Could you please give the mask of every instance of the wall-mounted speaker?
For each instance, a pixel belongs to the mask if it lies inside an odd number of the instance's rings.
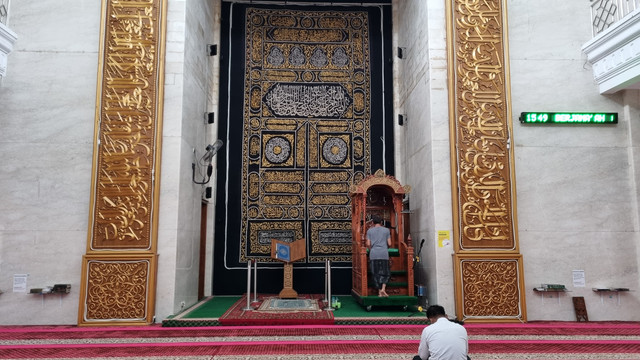
[[[397,50],[397,56],[399,59],[403,59],[405,55],[406,49],[402,47],[398,47]]]
[[[217,45],[213,44],[209,44],[208,46],[208,50],[209,56],[213,56],[217,55]]]

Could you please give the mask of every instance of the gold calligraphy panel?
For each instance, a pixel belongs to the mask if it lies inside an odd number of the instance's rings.
[[[351,245],[349,185],[370,172],[370,64],[368,24],[368,13],[358,11],[269,9],[246,7],[246,66],[244,88],[244,111],[242,171],[242,205],[240,261],[255,258],[270,262],[270,240],[291,241],[307,238],[307,262],[320,262],[325,260],[350,261]]]
[[[450,98],[450,121],[452,153],[452,188],[458,192],[454,195],[455,277],[457,314],[464,319],[482,321],[526,321],[525,301],[523,289],[522,257],[518,254],[517,231],[515,215],[515,189],[513,171],[513,155],[510,148],[511,123],[508,71],[505,0],[472,1],[451,0],[447,3]]]
[[[121,249],[152,250],[152,227],[158,175],[156,166],[158,132],[161,127],[159,105],[162,82],[160,47],[160,18],[163,2],[159,0],[135,1],[106,1],[106,15],[104,26],[103,55],[101,62],[101,82],[99,92],[97,122],[97,143],[90,251]]]
[[[457,266],[455,270],[456,277],[462,279],[463,285],[458,295],[462,304],[462,319],[467,320],[477,319],[494,320],[500,320],[517,319],[526,321],[526,312],[524,298],[524,283],[522,255],[500,255],[489,258],[482,255],[455,255],[455,262]]]
[[[510,114],[507,100],[508,84],[505,64],[503,11],[502,0],[478,1],[453,1],[452,36],[454,42],[452,50],[455,94],[454,119],[453,127],[458,177],[458,209],[460,220],[459,247],[464,250],[482,249],[513,250],[517,247],[514,238],[512,189],[509,141]]]
[[[157,205],[159,194],[159,167],[162,120],[161,116],[164,70],[163,66],[166,0],[102,0],[102,26],[97,97],[92,188],[87,254],[84,256],[78,321],[79,325],[150,324],[153,319],[155,296]]]

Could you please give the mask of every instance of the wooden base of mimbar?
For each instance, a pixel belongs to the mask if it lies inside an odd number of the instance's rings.
[[[284,268],[283,284],[283,288],[279,294],[279,298],[297,298],[298,294],[293,288],[293,265],[290,263],[285,263]]]

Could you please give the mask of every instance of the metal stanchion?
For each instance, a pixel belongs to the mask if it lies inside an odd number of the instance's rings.
[[[331,302],[330,301],[327,297],[327,290],[328,286],[327,279],[327,262],[328,260],[325,261],[324,280],[324,296],[323,300],[327,303]]]
[[[325,269],[325,291],[327,303],[326,307],[322,310],[328,311],[332,311],[334,310],[331,303],[332,303],[331,286],[331,275],[330,260],[326,260]]]
[[[254,310],[250,305],[251,284],[251,260],[249,260],[247,264],[247,290],[246,294],[247,302],[246,307],[242,310]]]
[[[258,301],[257,298],[257,260],[254,260],[254,293],[253,302],[257,302]]]

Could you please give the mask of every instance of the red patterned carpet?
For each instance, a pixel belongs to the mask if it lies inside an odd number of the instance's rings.
[[[158,326],[82,328],[71,326],[54,326],[0,327],[0,359],[98,359],[102,358],[143,359],[292,359],[411,359],[417,348],[421,325],[293,325],[288,326],[231,326],[172,328]],[[640,359],[640,323],[618,322],[595,322],[587,323],[543,322],[523,324],[466,324],[469,334],[470,357],[475,360],[498,359]]]

